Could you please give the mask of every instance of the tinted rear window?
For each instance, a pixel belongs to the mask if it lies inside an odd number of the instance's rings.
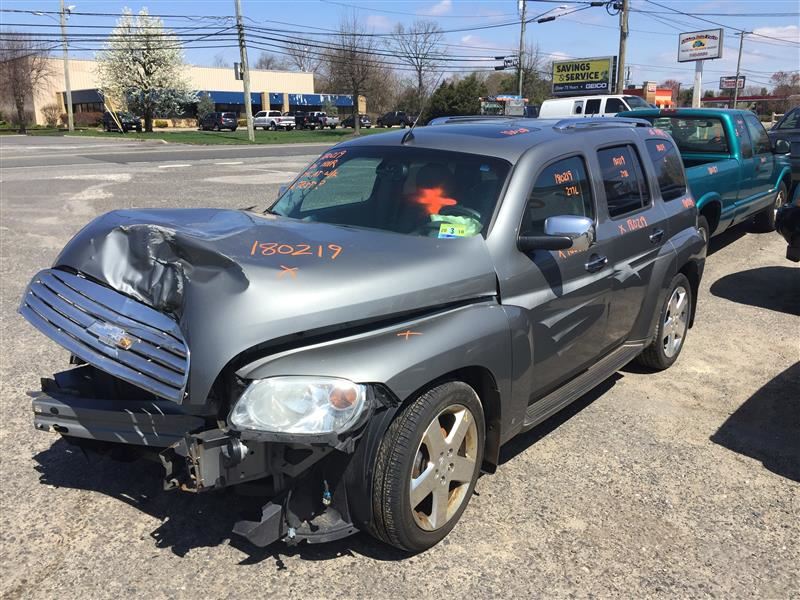
[[[236,113],[228,112],[224,112],[226,113],[222,113],[222,117],[225,118],[237,118],[237,114]]]
[[[646,141],[647,150],[655,168],[662,197],[666,201],[682,197],[686,191],[686,183],[681,158],[674,144],[664,139],[652,139]]]

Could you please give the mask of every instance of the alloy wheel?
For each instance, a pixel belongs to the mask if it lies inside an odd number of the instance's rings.
[[[678,286],[674,290],[669,300],[663,323],[662,338],[664,353],[669,359],[677,354],[683,342],[688,326],[688,311],[689,305],[687,292],[684,287]]]
[[[429,424],[420,441],[412,468],[409,486],[410,509],[418,526],[423,530],[432,531],[439,529],[450,521],[467,499],[467,493],[475,473],[478,448],[478,432],[474,417],[469,408],[459,404],[447,407]]]

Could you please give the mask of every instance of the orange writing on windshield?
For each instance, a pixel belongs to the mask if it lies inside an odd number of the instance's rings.
[[[447,206],[453,206],[457,204],[456,200],[451,198],[445,197],[442,188],[427,188],[421,190],[421,194],[417,199],[417,203],[424,205],[430,215],[438,214],[442,207]]]

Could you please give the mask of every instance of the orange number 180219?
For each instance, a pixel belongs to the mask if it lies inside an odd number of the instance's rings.
[[[335,260],[344,248],[336,244],[318,245],[302,244],[289,244],[274,242],[263,243],[256,240],[251,247],[250,255],[254,256],[259,253],[264,256],[282,255],[289,256],[315,256],[319,258]]]

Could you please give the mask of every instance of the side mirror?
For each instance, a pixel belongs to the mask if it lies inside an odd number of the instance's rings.
[[[774,142],[773,149],[773,153],[778,154],[786,154],[791,151],[791,147],[789,141],[785,139],[778,139]]]
[[[587,250],[594,241],[594,225],[592,220],[585,217],[565,215],[550,217],[545,220],[545,236],[519,236],[517,243],[518,249],[524,252],[538,249],[543,250],[560,250],[572,248],[579,252]]]

